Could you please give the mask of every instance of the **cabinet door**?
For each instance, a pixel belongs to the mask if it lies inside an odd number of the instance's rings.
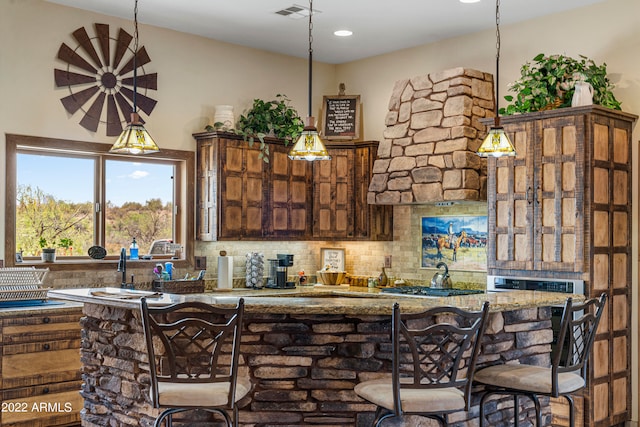
[[[259,157],[260,151],[256,148],[248,148],[246,142],[242,141],[221,138],[219,142],[220,156],[219,191],[220,208],[219,215],[219,238],[223,239],[262,238],[266,229],[265,192],[263,186],[264,161]]]
[[[270,144],[270,157],[268,178],[265,182],[269,189],[268,205],[267,209],[270,215],[268,237],[290,237],[303,238],[311,236],[312,198],[311,190],[312,166],[310,162],[297,160],[293,161],[288,158],[289,147],[278,144]]]
[[[367,146],[355,148],[354,171],[355,178],[354,181],[354,238],[358,239],[381,240],[393,240],[393,206],[387,205],[370,205],[367,201],[367,196],[369,185],[371,181],[373,164],[377,153],[377,143]]]
[[[208,138],[197,141],[197,161],[196,194],[197,213],[196,216],[196,239],[203,241],[213,241],[217,240],[217,205],[218,190],[217,188],[218,178],[217,174],[218,154],[219,151],[217,146],[218,140],[213,138]]]
[[[584,119],[580,116],[566,116],[536,121],[537,144],[535,151],[535,230],[535,269],[543,271],[556,271],[583,272],[584,263],[584,158],[585,154],[584,133]]]
[[[330,149],[331,160],[314,162],[314,179],[313,186],[314,190],[313,209],[313,236],[325,238],[352,238],[354,233],[354,149]]]
[[[531,270],[534,264],[534,203],[533,199],[534,183],[534,137],[533,126],[531,122],[514,124],[504,127],[515,147],[517,155],[513,157],[488,158],[488,220],[489,236],[487,250],[488,269]]]

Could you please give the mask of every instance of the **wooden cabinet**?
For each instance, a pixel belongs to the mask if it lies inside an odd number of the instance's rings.
[[[490,230],[493,237],[490,248],[492,255],[488,261],[489,269],[583,272],[585,251],[583,211],[584,207],[585,163],[585,137],[583,116],[571,116],[543,118],[533,121],[523,121],[508,124],[506,128],[516,148],[516,158],[490,159],[492,173],[488,183],[490,192],[489,203],[495,208],[490,214]]]
[[[267,167],[265,183],[268,189],[268,208],[270,215],[268,233],[269,237],[298,238],[306,238],[310,233],[312,209],[311,163],[304,161],[291,161],[288,157],[289,147],[273,143],[270,147],[270,161]]]
[[[287,156],[289,148],[277,140],[268,140],[270,154],[268,164],[259,157],[259,149],[251,147],[237,135],[213,132],[194,135],[197,142],[197,238],[204,241],[249,239],[253,240],[277,238],[298,240],[335,239],[392,240],[392,206],[368,206],[366,199],[377,142],[342,143],[330,146],[329,150],[333,160],[316,162],[292,161]]]
[[[218,146],[220,159],[219,168],[219,197],[220,223],[219,234],[220,238],[230,237],[251,239],[263,237],[267,224],[267,216],[265,200],[266,196],[263,179],[264,163],[259,157],[259,149],[246,149],[242,146],[241,141],[225,139]]]
[[[371,142],[339,143],[327,143],[327,149],[332,158],[330,161],[314,162],[313,169],[314,206],[313,213],[313,237],[320,238],[360,239],[379,240],[392,240],[392,228],[393,206],[369,205],[367,201],[368,186],[371,179],[373,162],[376,157],[378,143]]]
[[[80,331],[79,320],[81,316],[81,308],[59,314],[13,315],[2,318],[2,352],[0,365],[1,373],[2,411],[0,417],[0,424],[4,426],[39,427],[78,425],[80,419],[79,415],[83,405],[83,399],[81,395]]]
[[[589,367],[589,382],[583,396],[577,398],[577,407],[582,409],[579,419],[585,422],[579,425],[602,427],[616,425],[631,418],[631,300],[632,277],[631,230],[632,223],[631,188],[631,147],[632,129],[637,116],[596,106],[589,106],[504,117],[501,122],[519,154],[509,158],[490,158],[488,162],[488,236],[487,255],[489,275],[565,278],[584,280],[586,296],[594,297],[605,291],[609,294],[608,304],[597,334]],[[561,406],[565,402],[557,401],[554,405],[554,425],[567,425]]]
[[[328,150],[332,160],[315,162],[313,166],[313,208],[313,236],[321,238],[338,238],[345,239],[354,237],[354,183],[355,179],[354,168],[354,161],[355,153],[353,149],[335,148]]]

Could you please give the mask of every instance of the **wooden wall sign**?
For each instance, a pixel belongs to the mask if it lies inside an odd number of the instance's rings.
[[[73,48],[62,42],[56,57],[67,65],[62,69],[54,68],[55,87],[67,89],[68,94],[60,99],[65,109],[71,116],[81,110],[82,114],[80,125],[91,132],[96,132],[100,123],[106,125],[106,136],[117,136],[122,132],[123,126],[128,121],[133,110],[133,82],[134,54],[137,71],[137,90],[136,101],[137,107],[149,116],[158,102],[147,95],[149,90],[157,90],[157,73],[146,73],[144,66],[152,61],[143,45],[136,53],[131,46],[133,37],[121,28],[116,36],[111,38],[109,25],[94,23],[95,35],[91,36],[83,26],[72,33],[75,44]]]
[[[330,140],[356,140],[360,138],[360,95],[339,95],[335,96],[323,96],[322,120],[323,126],[323,138]]]

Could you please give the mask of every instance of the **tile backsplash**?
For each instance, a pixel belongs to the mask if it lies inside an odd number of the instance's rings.
[[[300,269],[312,277],[321,266],[321,248],[343,248],[345,252],[345,269],[350,275],[376,277],[380,274],[385,255],[392,255],[392,267],[385,270],[390,279],[401,278],[414,285],[428,285],[436,270],[431,268],[421,268],[420,260],[421,252],[421,220],[422,216],[487,215],[487,202],[456,202],[449,206],[421,205],[407,205],[394,207],[394,241],[384,242],[360,241],[238,241],[196,242],[195,249],[196,256],[207,256],[207,269],[205,280],[209,289],[216,287],[217,273],[217,258],[221,249],[233,257],[234,287],[244,287],[245,267],[245,255],[249,252],[262,252],[266,259],[275,258],[278,253],[294,254],[294,266],[288,269],[290,276],[295,276]],[[68,271],[51,271],[46,280],[47,286],[59,288],[94,286],[113,286],[119,284],[116,271],[87,269]],[[449,272],[454,282],[479,283],[484,284],[486,280],[486,271],[457,271],[453,269]],[[149,268],[138,271],[131,269],[131,273],[135,273],[137,287],[147,289],[153,277]],[[193,272],[183,272],[178,270],[177,274],[182,275]],[[269,273],[266,265],[264,275]]]

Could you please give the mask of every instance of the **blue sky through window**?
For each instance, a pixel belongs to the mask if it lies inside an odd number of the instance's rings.
[[[79,203],[93,201],[93,176],[94,160],[85,158],[61,157],[54,157],[46,155],[19,153],[18,158],[17,177],[19,185],[28,185],[39,188],[46,193],[52,195],[58,200]],[[144,204],[147,200],[160,198],[164,204],[172,200],[172,181],[173,169],[171,165],[144,163],[128,161],[111,161],[107,162],[107,200],[120,207],[124,202],[138,202]]]

